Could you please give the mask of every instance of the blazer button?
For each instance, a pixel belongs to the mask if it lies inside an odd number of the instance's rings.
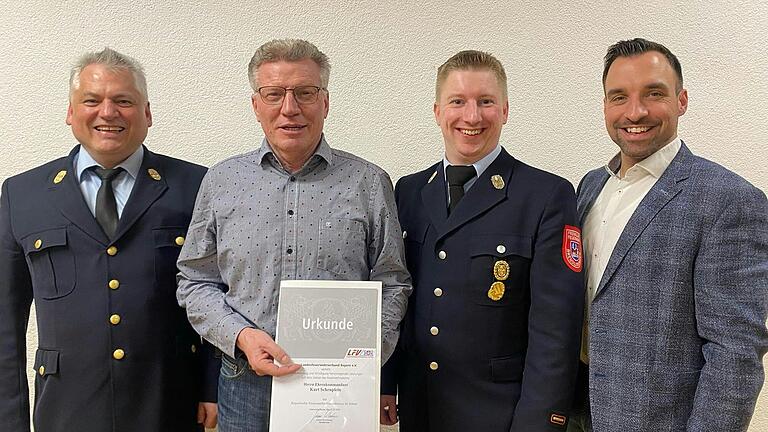
[[[197,346],[193,344],[192,344],[190,349],[192,353],[196,353],[197,351]]]
[[[506,252],[506,247],[503,245],[498,245],[496,249],[498,253],[502,254]]]
[[[109,246],[111,247],[107,248],[106,253],[111,256],[112,256],[116,255],[118,250],[117,249],[115,246]]]
[[[433,325],[430,329],[430,333],[435,336],[438,335],[439,331],[438,327],[434,326]]]
[[[43,244],[41,239],[36,239],[34,243],[34,244],[35,249],[40,249],[42,245]]]
[[[406,239],[408,234],[407,231],[403,231],[402,236],[403,239]]]
[[[38,371],[41,376],[43,376],[45,373],[45,367],[42,365],[40,366]]]
[[[434,371],[438,369],[438,363],[433,361],[429,365],[430,369]]]
[[[179,236],[175,238],[175,244],[179,246],[180,246],[184,245],[185,239],[183,236]]]
[[[446,252],[441,250],[438,254],[439,259],[444,260],[445,260],[447,256]]]
[[[113,358],[117,360],[121,360],[124,358],[125,354],[124,350],[120,349],[116,349],[113,353]]]
[[[444,291],[440,288],[438,287],[433,290],[435,296],[438,297],[442,296],[443,292]]]
[[[118,314],[114,314],[110,316],[109,320],[111,324],[116,325],[120,323],[121,319],[121,318]]]
[[[119,288],[120,284],[118,280],[114,279],[113,279],[108,282],[108,286],[110,289],[115,290]]]

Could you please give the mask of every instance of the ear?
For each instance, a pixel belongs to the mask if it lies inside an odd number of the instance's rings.
[[[687,90],[683,89],[679,92],[678,97],[678,115],[681,116],[685,114],[687,110],[688,102],[688,97]]]
[[[145,108],[145,114],[147,121],[147,126],[150,127],[152,126],[152,116],[150,108],[150,103],[147,101]]]
[[[71,102],[70,102],[68,106],[66,117],[66,124],[71,126],[72,124],[72,120],[73,110]]]
[[[253,111],[256,117],[258,122],[260,122],[259,114],[258,111],[257,107],[259,96],[257,93],[255,93],[251,95],[251,102]]]
[[[439,125],[440,125],[440,107],[437,101],[433,103],[433,111],[436,123]]]
[[[501,124],[506,124],[508,119],[509,108],[509,104],[507,99],[504,103],[503,110],[503,123]]]
[[[329,93],[326,89],[326,91],[321,90],[322,93],[323,91],[324,114],[324,119],[328,117],[327,116],[329,111]]]

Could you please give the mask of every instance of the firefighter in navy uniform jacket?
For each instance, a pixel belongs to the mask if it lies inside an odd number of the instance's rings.
[[[36,432],[153,432],[202,430],[200,422],[215,425],[215,404],[216,396],[217,365],[187,321],[184,311],[175,303],[176,260],[184,240],[204,167],[152,153],[141,145],[151,120],[142,73],[133,60],[108,49],[84,57],[75,74],[67,120],[80,144],[69,155],[4,181],[0,205],[0,430],[17,432],[30,431],[25,338],[32,300],[37,308],[38,347],[34,361],[35,385],[34,424]],[[87,191],[90,171],[81,169],[89,161],[103,168],[121,167],[124,171],[112,182],[119,220],[111,237],[94,216],[95,190]]]
[[[489,432],[565,430],[577,368],[583,309],[582,255],[573,188],[568,181],[517,161],[498,145],[500,131],[507,118],[506,79],[501,64],[489,54],[469,50],[455,55],[439,69],[435,116],[442,129],[446,147],[446,159],[421,172],[400,179],[395,191],[405,245],[408,268],[415,284],[395,355],[384,367],[382,379],[382,423],[391,424],[397,420],[394,395],[398,393],[400,430],[404,432],[443,432],[475,430]],[[465,165],[473,175],[458,196],[446,185],[452,170],[445,165]]]

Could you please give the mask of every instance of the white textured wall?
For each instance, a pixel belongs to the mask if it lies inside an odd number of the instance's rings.
[[[277,37],[300,37],[312,41],[330,56],[333,65],[330,87],[331,108],[325,131],[332,145],[370,159],[385,168],[394,179],[427,166],[441,157],[441,135],[433,120],[431,108],[436,67],[457,50],[471,48],[491,51],[505,64],[509,76],[510,120],[502,136],[503,145],[517,158],[567,177],[575,184],[586,171],[605,162],[617,150],[604,131],[601,108],[601,59],[608,45],[620,39],[642,36],[665,44],[681,58],[690,99],[689,111],[681,121],[680,132],[693,151],[715,160],[741,174],[765,191],[768,187],[768,154],[765,137],[768,114],[768,7],[764,0],[572,1],[447,1],[423,0],[419,2],[262,0],[257,1],[185,1],[0,0],[0,96],[0,180],[68,152],[74,142],[65,120],[68,67],[80,52],[109,46],[140,59],[147,70],[154,120],[147,142],[151,149],[208,165],[258,145],[262,135],[250,109],[246,65],[257,45]],[[762,395],[750,431],[768,430],[768,397]]]

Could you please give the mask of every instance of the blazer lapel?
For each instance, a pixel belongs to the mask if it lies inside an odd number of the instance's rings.
[[[110,242],[88,207],[80,187],[74,167],[74,159],[80,147],[76,146],[70,153],[66,160],[59,169],[54,170],[47,181],[48,187],[49,202],[59,210],[65,218],[95,240],[105,245]],[[54,183],[54,178],[62,171],[66,171],[64,178],[58,183]]]
[[[164,192],[168,187],[165,178],[164,166],[156,155],[145,148],[144,158],[130,196],[124,208],[118,224],[115,236],[115,241],[125,234],[147,210]]]
[[[666,206],[684,187],[684,181],[690,175],[690,159],[691,153],[683,143],[679,152],[659,179],[643,199],[634,213],[629,220],[618,240],[603,274],[595,295],[599,295],[612,277],[632,246],[662,208]]]
[[[438,231],[439,236],[445,235],[466,223],[489,209],[506,198],[513,170],[514,160],[502,147],[501,153],[481,175],[462,199],[448,218],[444,231]],[[497,175],[504,179],[504,185],[497,190],[490,178]],[[443,182],[443,200],[445,200],[446,190]]]
[[[448,216],[447,209],[447,189],[445,181],[444,170],[442,162],[434,165],[434,170],[426,184],[421,188],[421,195],[424,211],[429,217],[432,224],[435,228],[437,232],[442,232]]]

